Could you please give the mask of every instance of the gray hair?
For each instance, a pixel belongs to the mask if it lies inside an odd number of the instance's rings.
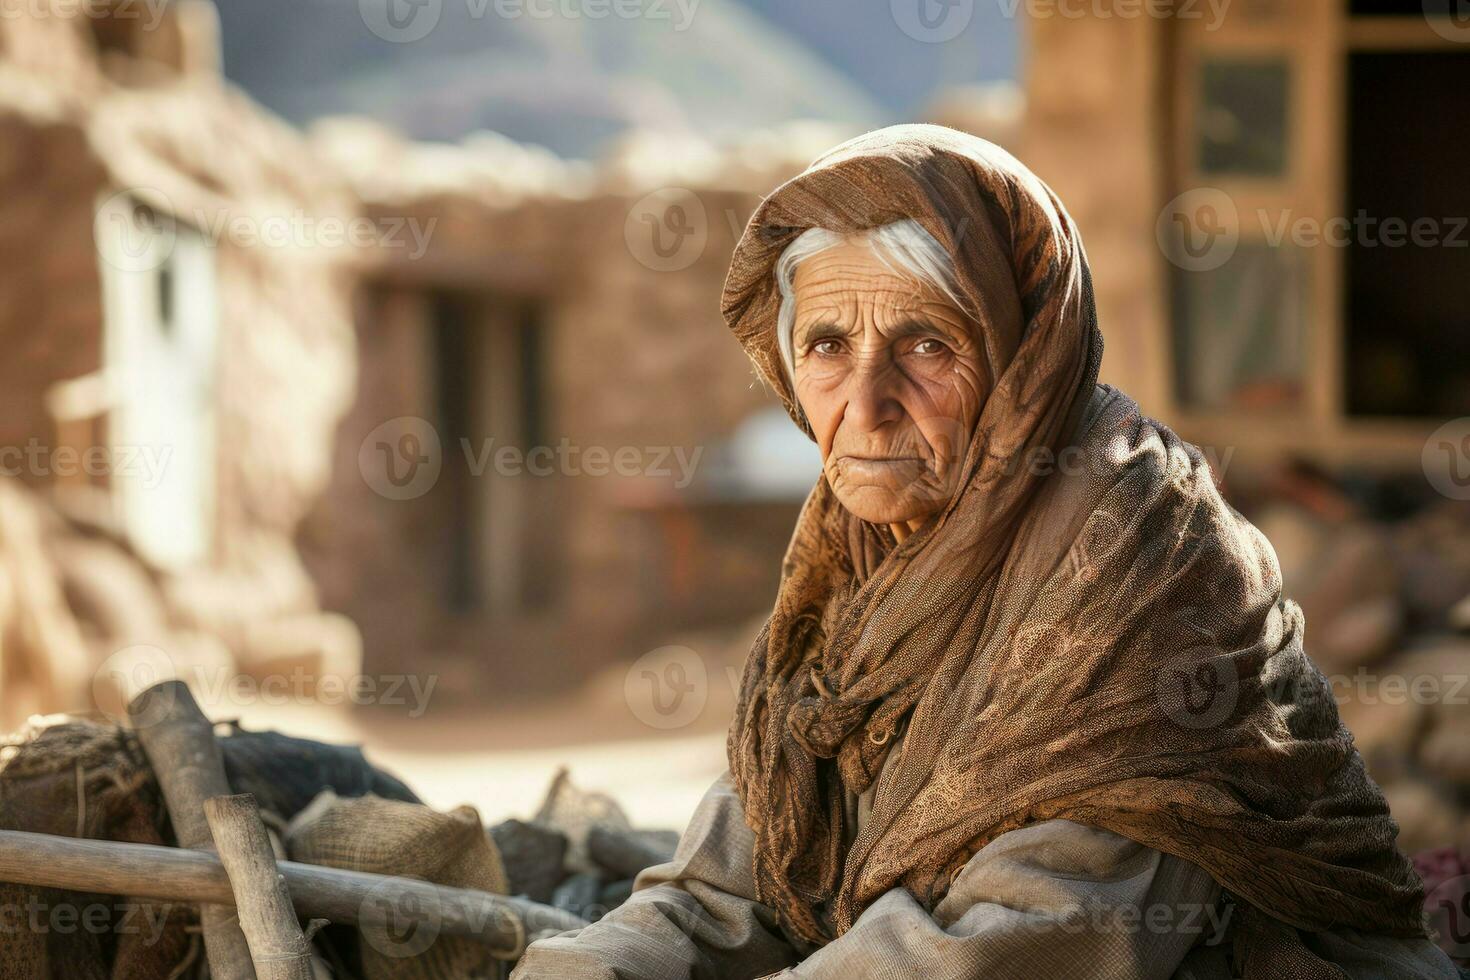
[[[964,299],[958,286],[953,258],[923,226],[913,219],[905,219],[859,232],[841,233],[822,228],[810,228],[794,239],[782,252],[775,265],[775,274],[781,295],[777,324],[778,345],[789,378],[794,384],[794,328],[796,309],[794,278],[798,264],[819,253],[845,243],[865,244],[883,263],[896,273],[910,277],[937,290],[962,311],[968,311],[970,304]]]

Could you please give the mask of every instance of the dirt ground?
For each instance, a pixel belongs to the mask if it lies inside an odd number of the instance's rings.
[[[717,657],[676,646],[661,654],[593,676],[571,694],[530,702],[513,696],[475,711],[460,705],[437,707],[432,694],[423,700],[428,708],[419,713],[411,695],[403,706],[324,705],[295,697],[248,697],[203,709],[217,721],[236,718],[249,729],[273,729],[300,737],[361,745],[371,762],[401,778],[429,804],[443,809],[467,802],[477,808],[486,822],[533,815],[558,767],[567,766],[575,785],[613,795],[636,825],[682,830],[700,797],[725,769],[725,734],[734,706],[734,672],[728,656]],[[681,704],[657,687],[665,681],[686,687],[686,700]],[[653,708],[653,697],[660,697],[663,714]]]

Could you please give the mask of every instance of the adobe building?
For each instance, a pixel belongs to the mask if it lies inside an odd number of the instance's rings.
[[[768,604],[797,511],[817,472],[816,451],[790,424],[722,323],[719,298],[730,254],[760,195],[840,137],[822,129],[751,135],[748,145],[724,149],[659,146],[640,136],[595,165],[572,163],[487,135],[450,148],[408,144],[369,124],[340,119],[319,125],[313,140],[349,177],[374,220],[419,228],[425,248],[380,249],[358,298],[359,396],[340,432],[331,487],[304,530],[302,544],[326,602],[361,624],[371,669],[432,669],[458,681],[440,687],[465,694],[574,685],[589,671],[636,656],[691,630],[731,628],[747,643],[751,620]],[[386,465],[410,474],[403,447],[427,461],[421,485],[394,487]]]
[[[10,9],[0,23],[0,327],[6,350],[0,371],[0,699],[8,728],[31,712],[116,707],[112,682],[169,665],[220,672],[270,670],[292,663],[355,672],[360,655],[358,632],[346,618],[323,611],[293,543],[297,525],[328,477],[329,444],[354,391],[354,342],[350,303],[354,253],[311,231],[325,217],[345,222],[358,212],[346,185],[311,157],[302,138],[223,83],[218,72],[217,23],[210,3],[186,0],[165,5],[37,3]]]
[[[1445,421],[1470,414],[1470,229],[1470,185],[1451,163],[1470,153],[1470,114],[1458,111],[1451,96],[1470,75],[1470,28],[1436,0],[1150,0],[1146,3],[1027,3],[1023,156],[1068,204],[1088,241],[1108,343],[1104,374],[1195,442],[1238,451],[1247,463],[1296,456],[1334,467],[1417,471],[1428,439]]]

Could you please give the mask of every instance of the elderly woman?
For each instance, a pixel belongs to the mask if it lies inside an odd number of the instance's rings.
[[[803,508],[783,566],[777,602],[750,655],[728,744],[729,770],[700,803],[673,862],[644,872],[630,901],[591,926],[533,944],[514,978],[1027,978],[1457,978],[1453,963],[1425,937],[1422,885],[1395,845],[1396,826],[1342,724],[1324,678],[1303,652],[1303,615],[1286,599],[1272,547],[1220,497],[1202,454],[1097,378],[1102,349],[1088,267],[1074,224],[1045,185],[997,146],[936,126],[901,126],[871,133],[836,148],[762,202],[739,243],[724,291],[724,316],[756,366],[821,452],[824,472]]]

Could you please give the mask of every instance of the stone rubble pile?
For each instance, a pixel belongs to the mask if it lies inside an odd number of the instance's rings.
[[[0,480],[0,730],[14,730],[32,714],[49,714],[60,708],[118,716],[137,686],[173,676],[187,680],[201,693],[226,690],[238,673],[250,677],[351,677],[361,670],[361,637],[356,627],[344,616],[322,610],[314,587],[288,538],[261,531],[244,539],[232,565],[172,572],[154,567],[138,555],[120,530],[68,507],[65,495],[38,493],[12,480]]]
[[[1344,722],[1353,733],[1372,777],[1382,786],[1400,826],[1399,846],[1408,854],[1449,845],[1470,854],[1470,504],[1442,499],[1394,521],[1374,521],[1350,507],[1298,500],[1277,500],[1252,517],[1279,553],[1286,594],[1301,604],[1306,618],[1306,649],[1332,686]]]

